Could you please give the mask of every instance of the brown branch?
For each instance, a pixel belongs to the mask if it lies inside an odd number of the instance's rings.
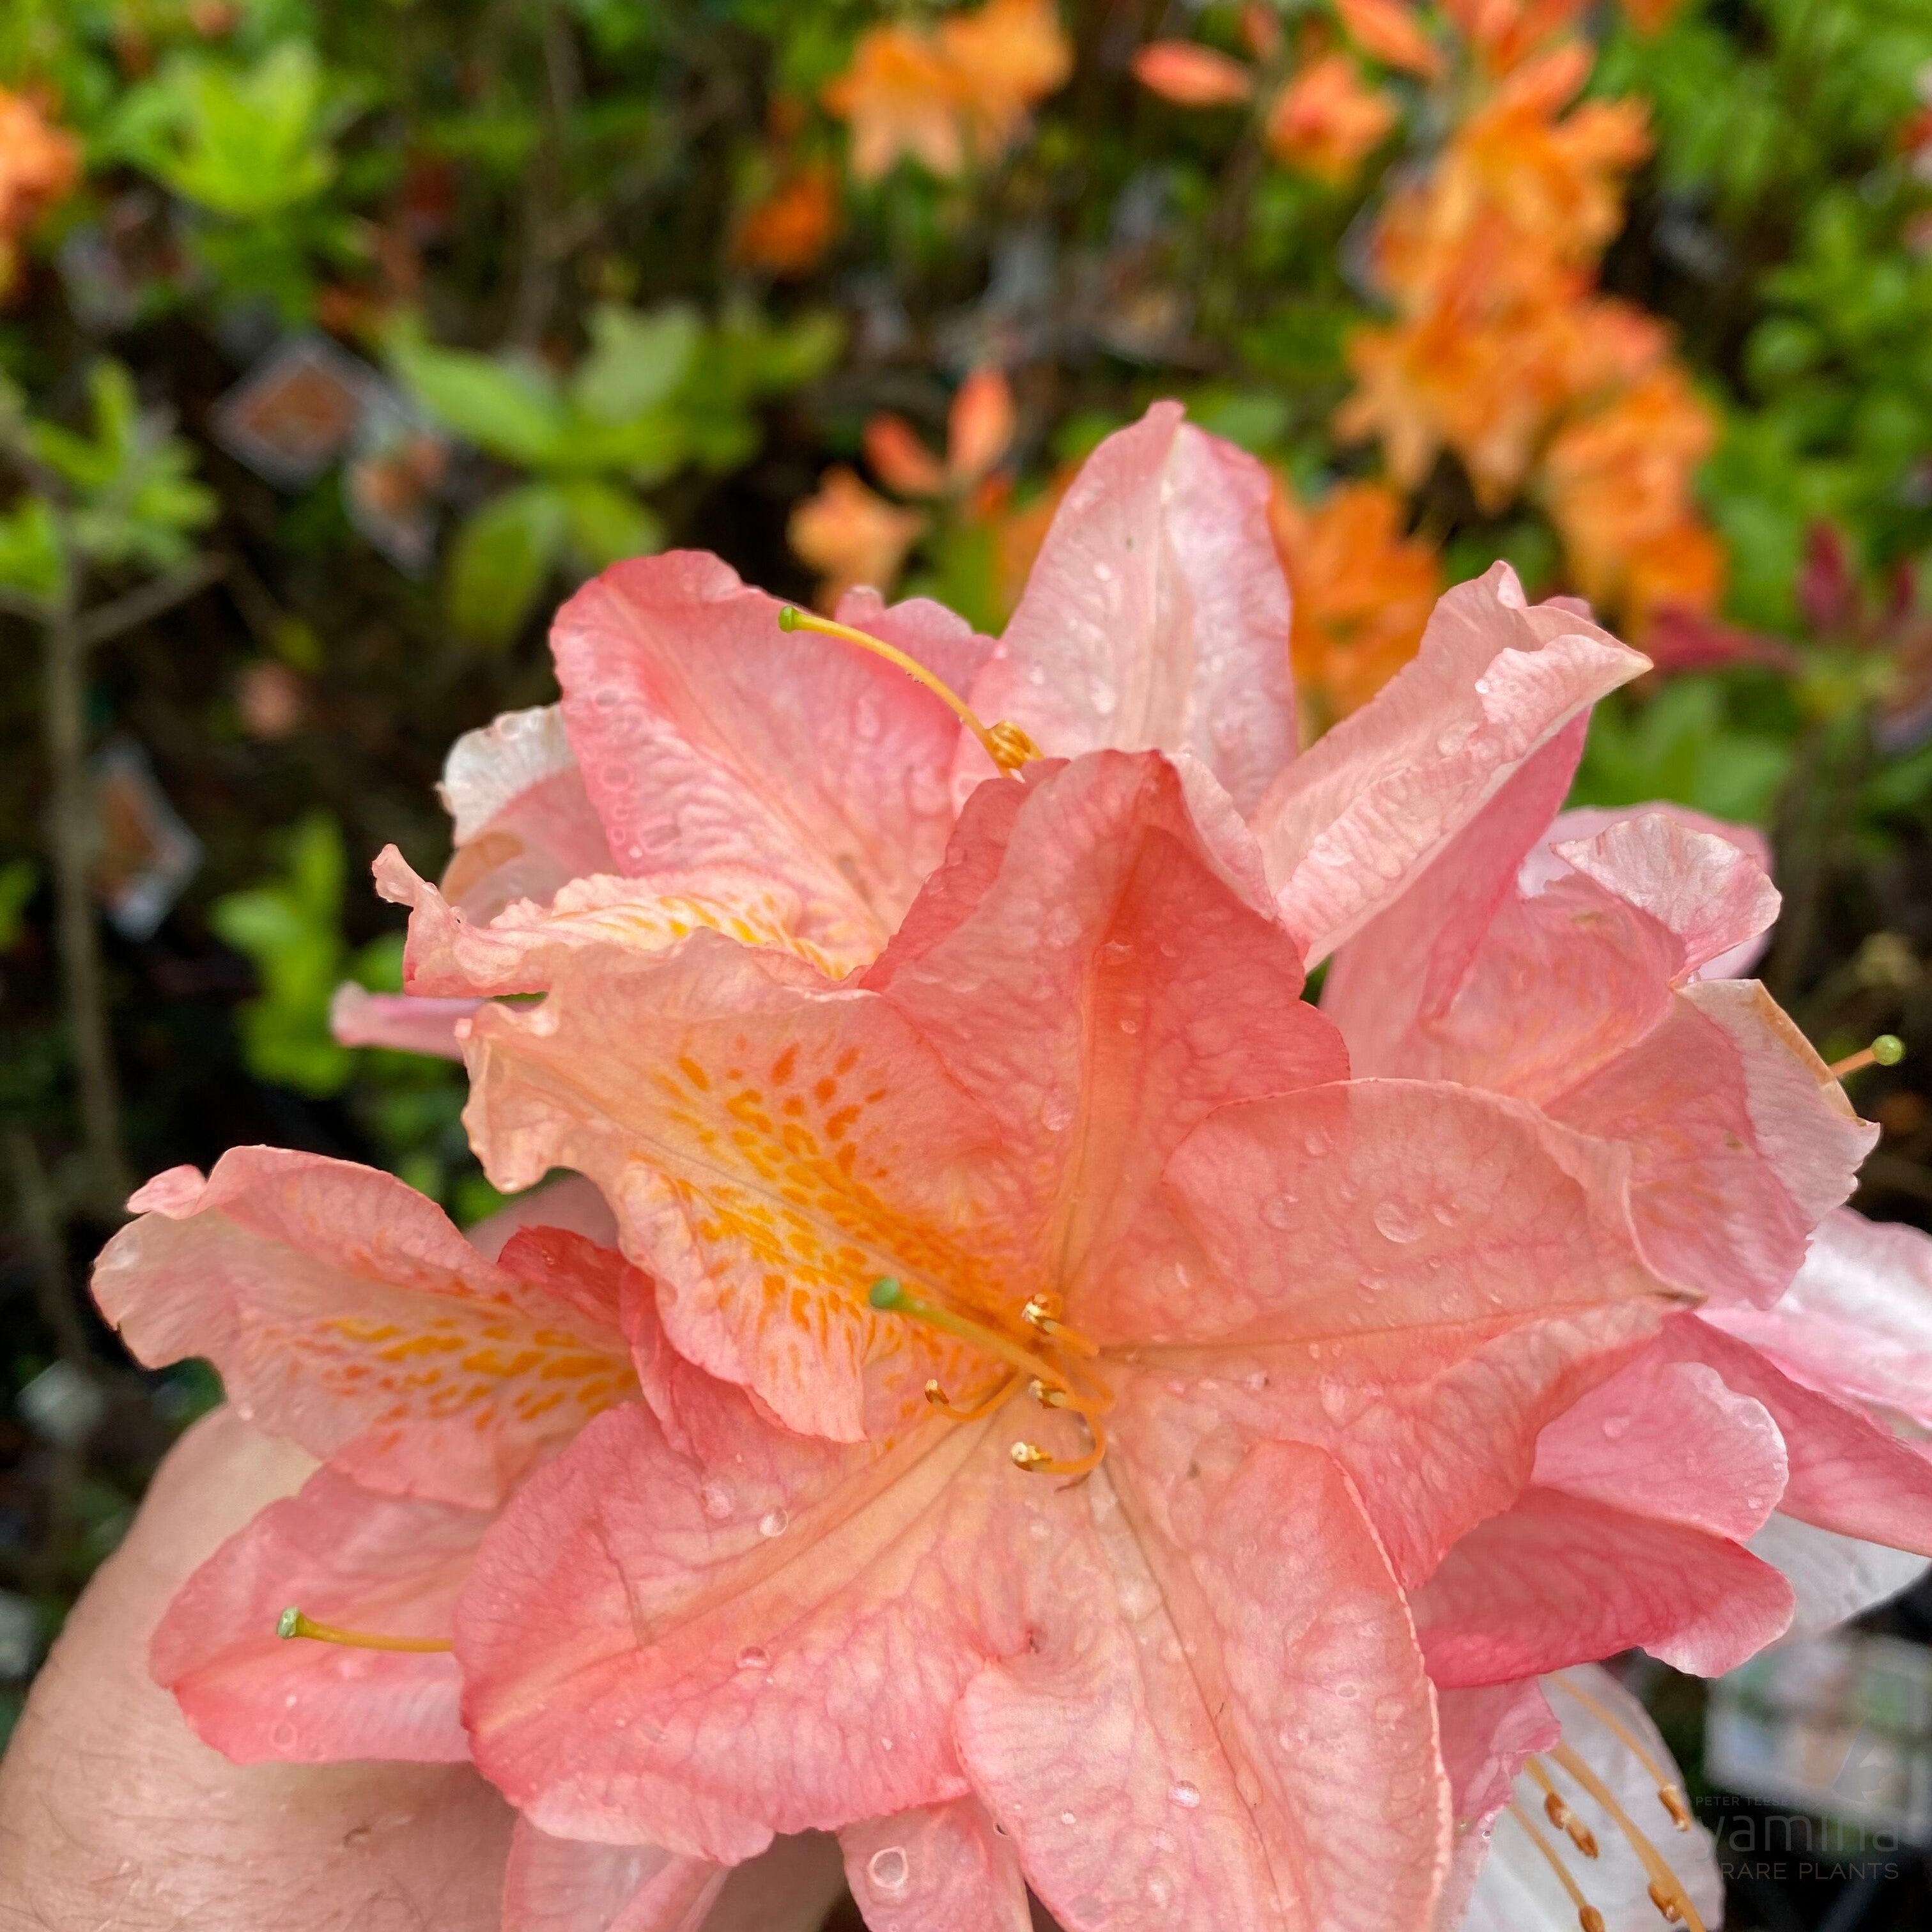
[[[162,614],[218,580],[226,572],[226,561],[218,557],[204,558],[169,577],[160,578],[97,608],[77,619],[74,626],[76,642],[83,651],[122,634]]]
[[[63,1360],[91,1373],[92,1362],[86,1330],[70,1288],[59,1219],[38,1149],[31,1136],[23,1129],[13,1129],[6,1134],[8,1163],[19,1220],[31,1254],[36,1304]]]

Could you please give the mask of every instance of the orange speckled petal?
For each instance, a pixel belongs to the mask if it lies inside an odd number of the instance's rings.
[[[388,1174],[318,1156],[255,1147],[226,1154],[205,1183],[190,1168],[158,1178],[130,1204],[145,1211],[104,1250],[93,1276],[95,1298],[140,1359],[154,1365],[198,1354],[214,1360],[239,1412],[376,1490],[481,1508],[497,1503],[536,1459],[637,1385],[619,1319],[628,1268],[618,1254],[552,1230],[554,1251],[524,1235],[511,1251],[529,1274],[484,1260],[434,1204]],[[602,1310],[584,1283],[596,1277]]]

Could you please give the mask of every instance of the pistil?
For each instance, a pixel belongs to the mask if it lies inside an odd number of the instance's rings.
[[[453,1645],[446,1639],[410,1637],[353,1630],[313,1620],[293,1605],[281,1612],[276,1626],[276,1635],[283,1640],[303,1639],[355,1648],[388,1652],[430,1654],[450,1652]]]

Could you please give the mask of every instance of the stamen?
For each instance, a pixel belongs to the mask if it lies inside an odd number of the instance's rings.
[[[1029,1385],[1029,1394],[1042,1406],[1070,1410],[1090,1419],[1106,1415],[1114,1405],[1111,1390],[1096,1395],[1086,1395],[1070,1388],[1051,1388],[1036,1377]]]
[[[1600,1847],[1593,1832],[1566,1803],[1538,1760],[1532,1755],[1526,1762],[1526,1768],[1544,1793],[1544,1810],[1552,1824],[1566,1832],[1578,1850],[1584,1856],[1594,1860],[1600,1856]]]
[[[1106,1432],[1098,1418],[1082,1411],[1082,1419],[1090,1436],[1092,1445],[1087,1455],[1066,1460],[1055,1456],[1027,1441],[1016,1441],[1010,1452],[1015,1465],[1029,1472],[1067,1477],[1084,1475],[1099,1466],[1106,1456],[1108,1444]]]
[[[1601,1912],[1590,1904],[1556,1848],[1547,1840],[1540,1828],[1516,1802],[1510,1799],[1506,1810],[1531,1839],[1561,1882],[1576,1909],[1581,1932],[1605,1932],[1605,1922]]]
[[[1876,1036],[1867,1048],[1830,1064],[1827,1070],[1834,1079],[1840,1081],[1874,1064],[1890,1067],[1898,1064],[1905,1056],[1905,1042],[1898,1036],[1886,1033]]]
[[[1059,1319],[1056,1299],[1042,1294],[1030,1298],[1021,1311],[1022,1319],[1057,1344],[1090,1358],[1100,1354],[1099,1346]]]
[[[1065,1376],[1016,1341],[986,1325],[907,1293],[899,1282],[892,1277],[881,1277],[873,1283],[868,1299],[875,1310],[898,1313],[952,1335],[1004,1360],[1025,1376],[1049,1378],[1056,1386],[1069,1387]]]
[[[1706,1932],[1689,1894],[1654,1844],[1628,1816],[1610,1790],[1569,1744],[1559,1743],[1551,1753],[1556,1760],[1616,1822],[1649,1874],[1652,1902],[1669,1923],[1684,1924],[1690,1932]]]
[[[954,1406],[941,1384],[935,1379],[928,1379],[923,1390],[928,1402],[941,1414],[956,1421],[968,1422],[979,1420],[1002,1404],[1009,1396],[1017,1377],[1010,1375],[1001,1376],[991,1393],[978,1403],[964,1409]]]
[[[1610,1730],[1634,1756],[1658,1786],[1658,1798],[1678,1832],[1688,1832],[1692,1821],[1684,1795],[1644,1743],[1612,1712],[1600,1700],[1559,1672],[1552,1674],[1552,1681]]]
[[[1010,722],[997,722],[988,728],[958,694],[923,664],[898,648],[854,627],[786,604],[778,612],[779,628],[788,632],[804,630],[842,639],[890,662],[941,699],[974,734],[1002,772],[1012,772],[1044,754],[1023,729]]]
[[[410,1637],[357,1631],[316,1622],[292,1605],[281,1612],[276,1625],[276,1635],[283,1640],[303,1639],[361,1648],[411,1653],[447,1653],[453,1649],[449,1640]]]

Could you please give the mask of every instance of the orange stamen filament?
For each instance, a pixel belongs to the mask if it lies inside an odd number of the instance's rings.
[[[1659,1801],[1672,1819],[1675,1828],[1680,1832],[1688,1831],[1692,1822],[1683,1794],[1643,1742],[1601,1701],[1559,1672],[1552,1674],[1553,1682],[1598,1719],[1632,1753],[1657,1786]]]
[[[1874,1064],[1889,1066],[1898,1064],[1904,1055],[1904,1043],[1897,1035],[1880,1034],[1866,1048],[1829,1064],[1827,1071],[1834,1080],[1841,1081]]]
[[[968,1422],[980,1420],[1007,1400],[1017,1377],[1010,1374],[1001,1376],[989,1394],[977,1403],[963,1408],[953,1405],[944,1389],[936,1379],[928,1379],[925,1386],[926,1399],[937,1411],[953,1421]]]
[[[1056,1387],[1071,1389],[1065,1374],[1016,1340],[992,1328],[906,1292],[896,1280],[884,1276],[872,1285],[868,1299],[872,1308],[899,1314],[962,1340],[1006,1363],[1023,1374],[1047,1378]]]
[[[1014,771],[1044,755],[1023,729],[1007,722],[988,726],[950,686],[911,656],[884,640],[854,627],[786,604],[778,613],[779,627],[787,632],[804,630],[846,640],[892,664],[938,697],[974,734],[998,770],[1005,773]]]
[[[1570,1745],[1558,1743],[1550,1754],[1617,1824],[1649,1875],[1651,1900],[1668,1923],[1684,1924],[1690,1932],[1706,1932],[1702,1921],[1684,1888],[1653,1843],[1629,1817],[1611,1790]]]
[[[361,1648],[390,1652],[430,1654],[450,1652],[453,1646],[446,1639],[409,1637],[353,1630],[314,1621],[292,1605],[282,1612],[277,1622],[276,1634],[280,1639],[303,1639]]]
[[[1600,1848],[1593,1832],[1568,1806],[1538,1760],[1532,1756],[1526,1761],[1526,1769],[1544,1793],[1544,1811],[1552,1825],[1565,1832],[1579,1852],[1593,1860],[1600,1856]]]
[[[1054,1344],[1090,1358],[1099,1356],[1099,1346],[1059,1319],[1056,1306],[1049,1297],[1036,1296],[1028,1301],[1022,1312],[1022,1318]]]
[[[1108,1440],[1100,1418],[1082,1410],[1078,1412],[1092,1440],[1088,1454],[1076,1459],[1062,1459],[1050,1454],[1030,1442],[1015,1442],[1010,1453],[1016,1466],[1030,1472],[1071,1478],[1083,1475],[1097,1468],[1106,1456]]]
[[[1591,1904],[1556,1848],[1520,1804],[1511,1799],[1507,1805],[1508,1812],[1531,1840],[1562,1884],[1576,1909],[1581,1932],[1604,1932],[1605,1922],[1600,1912]]]

